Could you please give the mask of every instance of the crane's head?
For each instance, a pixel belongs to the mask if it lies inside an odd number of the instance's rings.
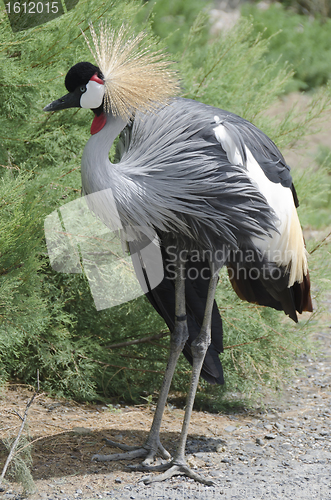
[[[65,85],[69,93],[45,106],[44,111],[55,111],[74,107],[78,107],[92,109],[97,115],[102,113],[102,108],[105,91],[105,87],[102,73],[98,67],[88,62],[80,62],[73,66],[68,72],[65,78]]]
[[[84,33],[83,34],[98,66],[85,62],[78,63],[70,69],[65,78],[65,85],[70,93],[44,107],[44,111],[53,111],[73,107],[91,108],[98,117],[102,112],[102,108],[107,113],[120,117],[125,120],[129,119],[138,111],[146,112],[165,104],[172,97],[177,94],[179,87],[175,73],[170,68],[170,63],[165,58],[161,51],[153,52],[149,46],[143,45],[147,34],[141,33],[133,37],[129,27],[122,26],[118,31],[108,28],[106,24],[101,24],[99,37],[90,25],[94,50]]]

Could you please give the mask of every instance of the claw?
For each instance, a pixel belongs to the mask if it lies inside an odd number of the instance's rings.
[[[107,438],[103,438],[103,441],[105,441],[105,443],[112,447],[116,447],[124,451],[130,451],[137,450],[137,446],[130,446],[123,443],[119,443],[111,440]]]
[[[162,474],[148,477],[143,480],[144,484],[148,485],[149,484],[166,480],[174,476],[180,475],[184,475],[188,477],[193,479],[198,482],[209,486],[213,486],[215,484],[214,481],[205,478],[196,473],[185,464],[175,464],[172,462],[169,464],[164,464],[152,467],[145,467],[139,466],[135,468],[135,470],[144,471],[166,471]]]
[[[158,438],[157,444],[154,444],[153,449],[147,444],[143,447],[139,447],[131,446],[113,441],[107,438],[102,439],[105,441],[107,445],[123,450],[126,453],[115,453],[107,455],[97,454],[93,455],[91,461],[108,461],[125,460],[129,460],[137,458],[144,458],[143,464],[146,466],[150,466],[153,462],[156,454],[159,453],[162,458],[169,460],[171,456],[168,451],[164,448]]]

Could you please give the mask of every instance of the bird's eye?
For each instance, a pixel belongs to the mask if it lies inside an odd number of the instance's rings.
[[[82,93],[86,91],[86,86],[84,86],[86,85],[82,86],[81,85],[80,90]]]

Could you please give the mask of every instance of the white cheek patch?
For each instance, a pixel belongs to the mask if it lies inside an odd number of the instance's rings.
[[[80,107],[87,109],[95,109],[102,105],[105,89],[104,85],[96,82],[97,81],[90,80],[86,86],[86,92],[81,95],[80,102]]]

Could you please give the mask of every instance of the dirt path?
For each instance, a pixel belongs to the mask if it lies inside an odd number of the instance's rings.
[[[56,400],[43,395],[39,396],[31,409],[29,417],[29,434],[34,440],[32,474],[38,491],[30,496],[31,500],[48,499],[63,499],[134,498],[215,498],[222,494],[222,498],[248,499],[253,498],[312,498],[331,499],[331,392],[331,337],[327,328],[316,335],[316,340],[323,342],[323,356],[313,360],[309,354],[302,357],[302,373],[284,392],[280,400],[270,400],[266,412],[252,411],[229,415],[219,415],[202,412],[194,412],[190,429],[187,451],[189,464],[202,474],[215,479],[215,487],[206,487],[180,477],[155,486],[144,486],[141,480],[146,474],[127,471],[124,462],[95,463],[90,460],[95,452],[109,453],[119,451],[105,446],[102,440],[106,435],[114,440],[140,444],[144,443],[153,415],[152,410],[145,407],[122,407],[112,411],[99,405],[81,405],[73,402]],[[23,414],[26,402],[32,393],[23,387],[13,385],[2,395],[0,417],[3,431],[13,433],[21,423],[14,411]],[[167,408],[162,427],[162,442],[172,453],[180,430],[183,414],[183,410]],[[2,494],[6,500],[21,498],[22,487],[10,482]],[[7,453],[3,446],[0,451],[0,469],[2,467]]]

